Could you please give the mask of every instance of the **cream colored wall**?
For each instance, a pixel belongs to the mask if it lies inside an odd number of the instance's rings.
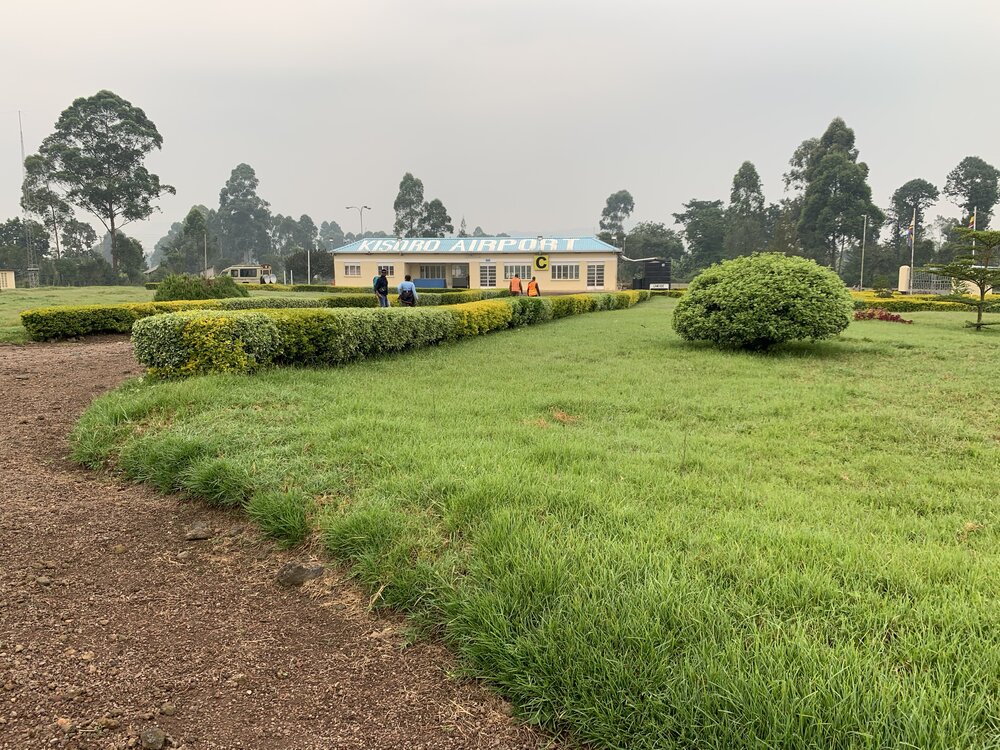
[[[15,275],[13,271],[5,270],[0,270],[0,290],[5,289],[12,289],[16,288],[15,279]]]
[[[419,278],[419,264],[444,264],[449,287],[453,283],[451,265],[468,264],[470,289],[480,289],[480,266],[486,263],[486,257],[496,266],[496,289],[507,289],[508,282],[503,279],[504,265],[511,264],[533,266],[535,254],[508,253],[503,255],[483,256],[472,254],[457,254],[453,255],[435,254],[345,254],[335,254],[334,265],[335,286],[347,287],[358,286],[369,287],[380,265],[393,265],[394,274],[388,278],[391,287],[397,286],[408,272],[415,278]],[[589,252],[578,254],[562,253],[549,255],[550,268],[543,271],[532,270],[544,294],[558,294],[591,291],[615,291],[617,287],[617,254]],[[580,278],[569,280],[552,280],[550,267],[554,264],[574,263],[580,266]],[[604,264],[604,284],[601,289],[587,290],[587,264]],[[361,265],[360,275],[348,276],[344,273],[347,264]],[[525,288],[530,276],[522,279]]]

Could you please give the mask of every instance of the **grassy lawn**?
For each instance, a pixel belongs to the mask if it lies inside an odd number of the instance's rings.
[[[28,340],[19,316],[20,312],[26,309],[45,306],[68,305],[112,304],[130,302],[145,302],[152,301],[155,292],[140,286],[91,286],[87,287],[42,287],[33,289],[22,288],[0,292],[0,343],[22,343]],[[322,298],[325,294],[316,292],[289,293],[282,296],[293,296],[297,298]],[[268,294],[255,288],[250,288],[251,295]],[[268,296],[276,296],[272,291]]]
[[[1000,401],[995,397],[1000,333],[964,331],[961,313],[912,313],[915,324],[854,323],[838,341],[796,346],[771,356],[726,353],[680,343],[669,326],[673,300],[658,299],[630,310],[588,315],[333,370],[291,370],[163,383],[134,382],[94,403],[75,435],[78,458],[95,464],[111,456],[133,477],[230,504],[243,502],[269,533],[291,541],[315,534],[332,553],[349,561],[382,603],[406,607],[458,651],[469,673],[486,679],[515,701],[522,716],[605,748],[981,748],[1000,743],[1000,508]]]

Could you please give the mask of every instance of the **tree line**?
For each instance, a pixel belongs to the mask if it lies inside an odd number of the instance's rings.
[[[623,225],[634,209],[634,199],[626,189],[610,194],[600,217],[600,238],[624,249],[625,256],[671,258],[676,277],[682,280],[719,261],[764,250],[807,257],[836,271],[848,285],[857,285],[861,278],[861,250],[864,242],[865,286],[894,286],[900,265],[910,265],[911,249],[916,267],[949,262],[961,246],[954,230],[972,225],[973,214],[977,230],[987,229],[998,200],[999,170],[977,156],[968,156],[946,175],[942,193],[962,211],[959,217],[928,219],[925,212],[941,198],[941,190],[926,178],[912,178],[893,192],[888,206],[880,207],[873,203],[866,162],[860,161],[854,131],[840,118],[835,118],[821,136],[804,140],[794,151],[783,179],[787,194],[777,202],[766,202],[757,168],[748,160],[739,167],[732,181],[729,202],[691,198],[672,218],[677,229],[660,222],[640,222],[627,231]],[[641,272],[631,264],[623,263],[623,277],[631,277]]]
[[[975,155],[964,158],[944,179],[943,194],[961,208],[961,216],[927,221],[926,211],[939,200],[942,191],[927,179],[915,178],[898,187],[885,208],[873,203],[866,162],[860,161],[854,131],[836,117],[822,135],[804,140],[793,153],[784,177],[785,195],[776,202],[766,202],[757,168],[745,161],[734,175],[728,201],[691,198],[672,216],[672,223],[648,221],[624,228],[636,205],[630,192],[622,189],[609,196],[600,218],[600,237],[624,249],[625,256],[669,258],[681,280],[718,261],[763,250],[807,257],[835,270],[849,284],[859,283],[862,237],[865,241],[865,277],[869,285],[893,285],[899,265],[909,264],[911,247],[917,266],[950,261],[956,250],[954,228],[970,225],[974,213],[977,229],[987,229],[998,200],[998,170]],[[0,223],[0,267],[12,268],[23,277],[29,267],[37,267],[42,284],[140,283],[148,270],[143,245],[121,231],[127,224],[150,217],[160,196],[176,192],[143,164],[147,155],[163,147],[163,138],[145,112],[108,90],[77,100],[63,112],[37,152],[26,159],[21,205],[27,216]],[[287,271],[305,280],[307,265],[323,279],[332,273],[332,250],[362,237],[346,231],[334,220],[315,221],[305,213],[297,218],[272,212],[270,204],[259,195],[259,180],[250,164],[238,164],[221,189],[217,206],[194,205],[156,244],[148,262],[160,276],[247,263],[269,263],[277,274]],[[456,233],[452,219],[440,198],[425,200],[423,182],[407,171],[398,186],[392,237],[442,237]],[[456,236],[487,236],[480,226],[469,233],[463,216]],[[95,217],[105,229],[102,239],[79,215]],[[624,262],[623,279],[639,272]],[[389,237],[384,231],[366,231],[364,237]]]

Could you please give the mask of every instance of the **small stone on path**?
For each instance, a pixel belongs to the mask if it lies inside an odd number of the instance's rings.
[[[210,527],[203,522],[196,522],[189,527],[184,537],[186,541],[198,541],[210,539],[214,536],[214,533]]]
[[[277,581],[279,585],[286,587],[300,586],[307,581],[321,577],[325,574],[325,569],[323,565],[309,567],[298,563],[288,563],[280,569],[277,575]]]
[[[166,735],[160,728],[153,726],[143,730],[140,736],[142,750],[161,750],[165,747]]]

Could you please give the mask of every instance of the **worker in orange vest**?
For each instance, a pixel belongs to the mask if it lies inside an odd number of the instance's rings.
[[[527,296],[531,297],[535,297],[540,296],[540,288],[537,281],[535,277],[533,276],[527,285]]]
[[[510,280],[509,286],[509,290],[512,296],[520,296],[522,292],[521,280],[518,274],[516,272]]]

